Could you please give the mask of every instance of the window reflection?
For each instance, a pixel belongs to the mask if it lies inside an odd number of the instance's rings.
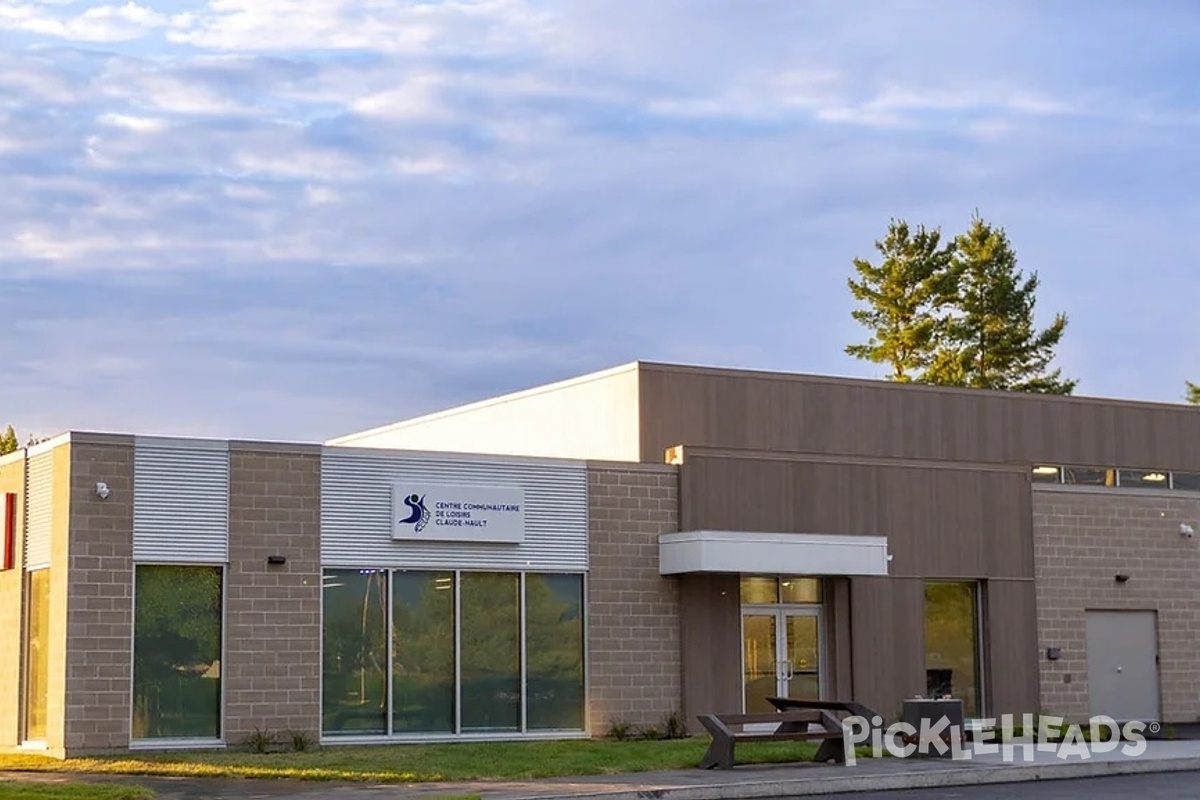
[[[327,570],[324,574],[323,597],[323,732],[328,735],[386,734],[387,660],[386,624],[387,606],[386,572],[380,570]]]
[[[135,568],[135,598],[132,739],[181,738],[220,738],[222,618],[222,570],[218,567],[141,565]]]
[[[454,620],[454,574],[450,572],[425,572],[397,571],[393,576],[393,732],[453,732],[455,691]]]
[[[519,729],[521,700],[520,673],[520,643],[519,575],[507,573],[463,573],[460,578],[460,594],[462,607],[461,630],[461,675],[462,729],[476,731],[511,731]]]
[[[1148,488],[1163,489],[1168,487],[1169,483],[1167,474],[1161,471],[1125,470],[1119,470],[1119,485],[1123,488]]]
[[[25,699],[26,705],[26,725],[25,738],[29,741],[45,741],[47,732],[47,722],[50,616],[49,612],[50,590],[50,569],[42,569],[28,573],[29,599],[25,655],[26,671]]]
[[[932,697],[949,695],[963,701],[963,714],[969,718],[977,717],[980,712],[980,695],[978,662],[979,642],[975,584],[962,582],[928,582],[925,588],[925,612],[924,629],[927,694]]]
[[[529,574],[526,578],[526,630],[528,701],[527,720],[529,729],[582,729],[584,722],[583,609],[583,583],[581,575],[551,575]]]

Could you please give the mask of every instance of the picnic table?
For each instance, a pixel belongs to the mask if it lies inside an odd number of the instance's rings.
[[[698,719],[713,738],[700,764],[701,768],[733,769],[734,761],[734,748],[738,741],[759,741],[820,740],[821,744],[813,760],[820,762],[832,760],[841,763],[845,762],[842,727],[840,722],[828,712],[819,710],[799,710],[746,714],[698,714]],[[746,730],[746,725],[773,724],[771,730]],[[814,724],[820,727],[817,731],[811,728]]]

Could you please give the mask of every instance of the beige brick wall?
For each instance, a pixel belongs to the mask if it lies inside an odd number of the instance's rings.
[[[1113,490],[1068,490],[1036,487],[1033,496],[1035,563],[1042,712],[1079,721],[1090,716],[1085,612],[1089,609],[1158,611],[1160,690],[1164,722],[1179,722],[1200,720],[1200,595],[1197,590],[1200,567],[1200,540],[1181,537],[1180,523],[1200,524],[1200,500],[1186,495]],[[1053,662],[1045,658],[1046,648],[1061,647],[1061,659]],[[1125,585],[1114,581],[1118,572],[1131,576]]]
[[[21,550],[22,542],[24,478],[25,466],[24,459],[15,457],[0,467],[0,494],[11,493],[18,495],[15,569],[0,572],[0,749],[14,747],[19,744],[23,608],[23,578]],[[3,497],[0,496],[0,515],[4,514]],[[3,521],[0,517],[0,544],[3,536]]]
[[[659,575],[658,534],[678,531],[678,474],[675,467],[589,463],[589,668],[590,726],[592,735],[604,735],[614,720],[639,725],[660,725],[667,714],[681,709],[680,681],[681,667],[678,583]]]
[[[320,721],[320,452],[318,447],[273,445],[233,442],[230,446],[230,536],[227,587],[225,691],[226,743],[237,744],[258,727],[279,732],[302,731],[316,737]],[[270,555],[284,555],[288,562],[280,567],[266,564]]]
[[[70,447],[70,527],[66,681],[65,746],[68,755],[124,749],[129,744],[132,643],[133,519],[133,437],[75,434]],[[105,500],[94,493],[97,482],[106,482],[112,494]]]

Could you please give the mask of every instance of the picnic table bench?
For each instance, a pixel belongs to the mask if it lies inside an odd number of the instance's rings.
[[[845,762],[842,725],[833,715],[823,710],[796,710],[749,714],[702,714],[697,718],[713,738],[701,762],[700,769],[732,769],[734,762],[734,749],[737,742],[754,741],[818,740],[822,742],[813,760],[819,762],[832,760],[841,763]],[[759,731],[744,729],[747,724],[774,724],[774,729]],[[810,730],[813,724],[820,725],[820,730]]]

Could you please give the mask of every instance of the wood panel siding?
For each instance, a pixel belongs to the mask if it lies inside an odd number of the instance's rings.
[[[680,644],[682,653],[681,666],[682,711],[691,731],[698,733],[703,731],[696,718],[697,713],[741,713],[742,703],[741,652],[742,648],[740,592],[739,577],[735,575],[690,574],[680,577]]]
[[[984,606],[985,654],[984,679],[989,700],[986,710],[989,717],[1010,714],[1030,713],[1039,708],[1039,659],[1035,586],[1032,580],[988,580],[985,586]]]
[[[1134,468],[1200,471],[1200,410],[1178,405],[956,389],[874,381],[663,365],[641,363],[639,402],[642,461],[661,462],[667,447],[682,445],[791,452],[992,463],[1111,465]]]
[[[852,696],[853,692],[850,587],[849,579],[844,577],[829,577],[822,580],[822,611],[824,622],[826,664],[822,678],[827,696],[833,699]]]
[[[893,561],[888,567],[891,575],[967,579],[988,577],[1033,578],[1033,563],[1029,479],[1023,468],[970,468],[960,465],[871,462],[842,462],[745,456],[694,455],[689,451],[680,469],[681,529],[704,530],[886,536]]]
[[[853,698],[884,716],[890,723],[898,719],[903,700],[926,692],[924,644],[924,582],[918,579],[855,577],[850,579],[852,646]]]

